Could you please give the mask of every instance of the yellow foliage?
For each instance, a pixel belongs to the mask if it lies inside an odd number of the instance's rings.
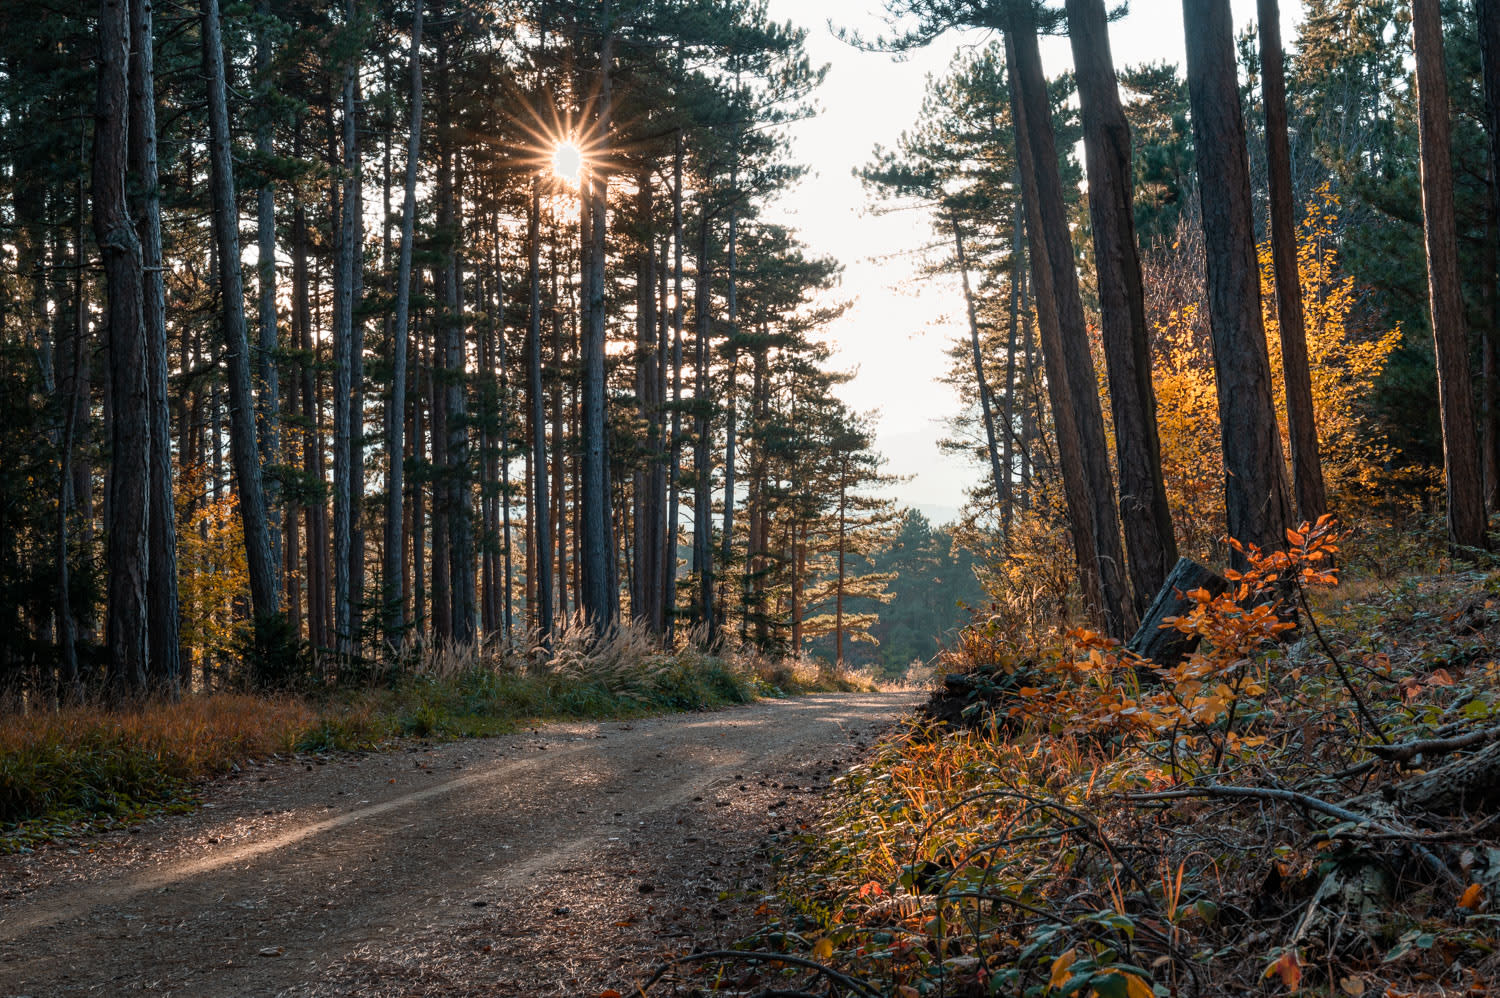
[[[1170,312],[1167,324],[1157,330],[1162,347],[1157,353],[1153,375],[1156,396],[1164,481],[1183,550],[1205,558],[1225,534],[1224,475],[1214,368],[1211,347],[1197,336],[1197,305]]]
[[[1388,444],[1361,418],[1360,409],[1402,337],[1400,329],[1378,331],[1367,328],[1359,317],[1360,290],[1353,278],[1343,274],[1335,241],[1338,201],[1325,184],[1307,206],[1298,239],[1298,256],[1312,389],[1325,482],[1332,499],[1375,486],[1375,475],[1392,454]],[[1263,311],[1273,378],[1273,393],[1281,420],[1284,453],[1290,454],[1286,417],[1285,382],[1270,244],[1259,247]]]
[[[195,658],[225,651],[231,646],[248,595],[248,571],[237,501],[231,493],[216,501],[203,491],[204,477],[201,469],[189,469],[182,474],[176,496],[176,509],[181,641]]]
[[[1363,409],[1401,337],[1401,330],[1372,330],[1361,317],[1360,300],[1363,290],[1342,271],[1335,236],[1337,200],[1325,187],[1307,207],[1298,236],[1298,253],[1313,398],[1325,481],[1331,502],[1347,517],[1354,508],[1344,509],[1338,500],[1371,489],[1392,452],[1380,434],[1363,416]],[[1219,538],[1225,536],[1222,460],[1218,404],[1211,347],[1201,335],[1196,304],[1174,309],[1156,331],[1159,346],[1153,368],[1164,476],[1183,552],[1211,558]],[[1263,312],[1284,456],[1290,457],[1280,333],[1275,306],[1275,285],[1269,243],[1260,247]]]

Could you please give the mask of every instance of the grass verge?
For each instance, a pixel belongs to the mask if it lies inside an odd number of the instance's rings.
[[[805,662],[773,660],[753,655],[709,655],[693,649],[663,652],[629,632],[611,642],[594,643],[577,636],[560,640],[550,656],[525,656],[489,649],[419,654],[411,668],[387,686],[295,696],[217,693],[116,711],[92,705],[9,716],[0,732],[0,854],[95,828],[113,826],[193,806],[197,787],[246,761],[301,752],[366,751],[400,737],[457,738],[496,735],[545,721],[623,718],[731,706],[759,698],[870,687],[860,679],[823,672]]]

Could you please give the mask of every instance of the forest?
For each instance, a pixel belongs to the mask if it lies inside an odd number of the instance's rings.
[[[894,520],[865,417],[844,407],[819,329],[844,307],[828,295],[840,268],[760,216],[761,206],[800,177],[779,127],[808,113],[821,73],[804,55],[801,29],[772,22],[756,3],[659,4],[253,5],[156,15],[149,6],[55,8],[41,25],[13,8],[3,81],[5,185],[5,537],[0,682],[25,701],[321,680],[424,647],[545,644],[568,628],[638,627],[663,642],[736,643],[793,655],[821,635],[855,636],[840,607],[859,582],[840,570],[846,553],[876,545]]]
[[[1140,59],[1115,39],[1151,0],[869,0],[880,30],[776,20],[768,0],[216,0],[159,8],[148,0],[49,0],[44,9],[0,8],[0,704],[0,864],[6,855],[186,810],[253,758],[304,761],[403,745],[787,698],[833,713],[837,750],[785,719],[784,741],[812,761],[759,787],[820,794],[804,813],[778,799],[709,841],[759,841],[775,884],[721,891],[723,946],[678,947],[659,924],[639,994],[888,995],[1487,994],[1500,975],[1492,896],[1499,889],[1500,589],[1493,520],[1500,507],[1500,0],[1181,0],[1184,64]],[[869,213],[908,216],[922,293],[959,318],[943,378],[959,406],[932,458],[973,472],[954,523],[934,523],[908,503],[880,448],[879,415],[849,406],[831,332],[853,305],[842,271],[776,210],[811,174],[791,139],[798,123],[871,109],[822,106],[810,32],[831,31],[850,50],[902,60],[960,38],[896,142],[853,152]],[[928,704],[873,746],[838,711],[885,724],[930,693]]]

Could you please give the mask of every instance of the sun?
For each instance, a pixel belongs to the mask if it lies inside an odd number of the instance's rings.
[[[570,182],[578,182],[583,163],[582,153],[578,146],[572,141],[563,141],[558,143],[554,150],[552,158],[552,168],[554,176]]]

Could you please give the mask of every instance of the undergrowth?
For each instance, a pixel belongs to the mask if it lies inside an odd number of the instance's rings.
[[[0,852],[14,851],[88,827],[108,826],[191,806],[198,786],[249,760],[303,753],[370,750],[395,737],[458,738],[500,734],[543,721],[622,718],[743,704],[762,697],[870,687],[854,677],[826,672],[807,662],[774,660],[750,654],[711,655],[690,647],[666,652],[631,630],[603,643],[576,629],[558,639],[551,651],[522,652],[497,646],[419,650],[390,685],[299,695],[282,694],[214,693],[121,709],[81,706],[11,715],[0,729]]]
[[[1312,594],[1335,583],[1336,527],[1329,521],[1290,534],[1287,554],[1245,553],[1250,566],[1221,598],[1199,590],[1173,626],[1202,640],[1195,652],[1169,668],[1136,659],[1087,630],[1046,648],[1018,648],[981,624],[959,645],[973,666],[1010,679],[998,707],[965,728],[914,722],[843,779],[830,810],[785,874],[779,901],[764,907],[765,928],[733,959],[685,957],[659,980],[778,994],[1013,996],[1100,998],[1308,992],[1349,996],[1480,995],[1500,976],[1500,916],[1491,906],[1500,884],[1500,663],[1500,577],[1476,570],[1366,590],[1355,605]]]

